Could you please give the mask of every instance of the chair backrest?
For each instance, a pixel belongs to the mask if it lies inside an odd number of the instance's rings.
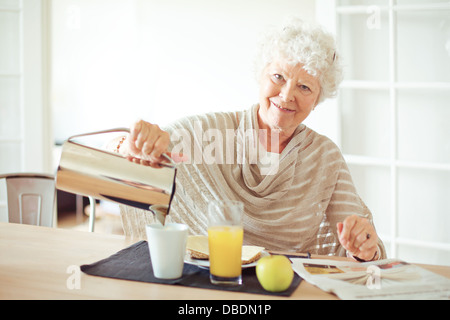
[[[53,226],[53,222],[55,199],[55,183],[54,176],[45,174],[33,173],[13,173],[0,175],[0,179],[6,179],[7,200],[8,208],[8,221],[14,223],[27,224],[51,227]]]
[[[146,225],[149,224],[156,223],[157,221],[154,216],[154,214],[150,211],[145,210],[129,206],[123,205],[119,205],[122,224],[123,229],[125,236],[130,238],[134,241],[141,240],[147,240],[146,231]],[[169,216],[167,222],[171,222]]]

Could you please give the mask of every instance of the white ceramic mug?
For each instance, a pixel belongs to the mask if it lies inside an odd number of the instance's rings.
[[[156,222],[155,224],[147,225],[146,230],[152,266],[155,277],[162,279],[173,279],[180,278],[182,275],[188,232],[187,226],[183,224],[172,223],[168,223],[164,226]]]

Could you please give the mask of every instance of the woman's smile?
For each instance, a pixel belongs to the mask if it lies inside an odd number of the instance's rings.
[[[290,109],[286,107],[283,107],[277,104],[271,100],[270,101],[272,106],[273,106],[278,109],[282,112],[286,113],[291,114],[295,112],[295,110]]]

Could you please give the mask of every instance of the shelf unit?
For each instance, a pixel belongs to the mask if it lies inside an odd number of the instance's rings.
[[[48,172],[47,159],[50,153],[49,142],[49,110],[47,90],[47,58],[49,53],[48,40],[48,0],[0,0],[0,144],[0,173],[21,172]],[[0,221],[5,221],[6,213],[5,206],[6,198],[3,180],[0,184]]]
[[[369,155],[348,153],[342,132],[346,129],[340,122],[339,129],[341,135],[337,140],[342,149],[345,158],[350,167],[359,167],[359,172],[373,168],[381,168],[389,173],[389,215],[384,215],[385,220],[378,221],[379,224],[389,224],[388,233],[379,234],[389,249],[387,254],[391,257],[403,258],[398,246],[408,246],[413,248],[431,250],[438,252],[435,263],[450,264],[450,242],[402,236],[399,223],[405,224],[404,220],[400,221],[399,184],[399,171],[407,169],[411,170],[426,171],[438,175],[450,173],[450,156],[442,161],[420,161],[399,157],[399,122],[404,115],[399,115],[399,92],[418,92],[425,94],[433,95],[439,92],[446,94],[450,93],[450,82],[440,81],[399,81],[398,72],[399,52],[398,48],[399,34],[398,28],[399,24],[398,15],[411,12],[415,14],[448,12],[447,21],[450,26],[450,2],[428,3],[420,3],[405,4],[406,0],[398,5],[396,0],[387,0],[383,2],[376,2],[384,5],[372,5],[365,1],[353,1],[354,5],[348,5],[349,1],[337,1],[332,1],[334,9],[335,28],[339,44],[344,40],[351,41],[342,37],[349,37],[341,27],[341,22],[346,18],[357,15],[368,17],[375,14],[383,15],[382,23],[388,24],[386,35],[386,45],[388,52],[388,68],[387,79],[381,81],[377,79],[345,79],[341,87],[341,97],[343,92],[372,92],[372,94],[382,93],[389,98],[386,119],[389,119],[388,129],[389,145],[389,151],[387,155],[381,157]],[[340,98],[337,103],[340,119],[353,116],[350,114],[343,114],[342,103],[346,103]],[[442,208],[443,212],[433,212],[437,217],[436,222],[450,213],[450,204],[449,207]],[[364,178],[358,178],[366,184],[370,185],[371,181]],[[448,188],[447,193],[450,198],[450,185],[447,184]],[[418,225],[411,222],[412,229]],[[450,37],[446,45],[450,47]],[[416,230],[418,235],[422,230]],[[427,219],[425,212],[423,219]],[[353,133],[358,136],[358,131]],[[446,106],[450,109],[450,103]],[[434,61],[430,63],[440,63]],[[446,139],[450,141],[450,136]]]
[[[18,110],[14,111],[23,114],[23,105],[20,100],[21,99],[20,94],[23,90],[23,75],[21,61],[22,52],[21,47],[22,39],[19,37],[17,46],[13,47],[1,42],[2,50],[11,50],[19,53],[19,66],[13,70],[7,70],[6,63],[9,62],[5,59],[1,69],[0,70],[0,81],[3,85],[12,80],[16,80],[15,83],[17,96],[16,100],[18,103]],[[20,36],[22,34],[21,29],[23,19],[22,10],[22,5],[21,1],[17,1],[17,6],[12,6],[0,5],[0,16],[3,16],[4,20],[4,30],[15,29]],[[4,132],[0,131],[0,150],[7,145],[23,147],[23,133],[19,136],[7,135]],[[0,211],[6,211],[6,190],[3,185],[0,185]],[[0,166],[2,171],[20,171],[23,167],[23,161],[19,161],[19,165],[13,168]],[[0,117],[0,125],[4,128],[8,128],[11,126],[5,122],[7,121],[11,121],[10,117]],[[6,105],[8,99],[0,96],[0,101],[6,104],[0,106],[1,109],[5,110],[3,115],[7,114],[6,108],[11,108],[11,105]],[[7,41],[8,34],[3,32],[1,40]],[[20,126],[20,133],[22,133],[22,123],[16,123],[13,125]],[[3,160],[11,158],[2,153],[2,155]],[[0,94],[7,94],[5,91],[0,89]],[[13,20],[16,20],[15,24]]]
[[[18,0],[16,6],[12,6],[0,5],[0,15],[6,14],[11,16],[17,18],[17,25],[9,25],[8,27],[17,29],[19,37],[18,41],[18,45],[16,48],[12,48],[9,46],[4,47],[4,49],[15,50],[18,52],[19,57],[18,62],[19,62],[16,70],[0,70],[0,80],[17,79],[17,84],[19,87],[17,91],[19,95],[23,90],[23,81],[22,62],[21,64],[23,53],[23,49],[21,45],[23,41],[21,37],[22,33],[23,15],[22,5],[22,1]],[[12,144],[16,144],[21,145],[23,141],[23,134],[18,137],[16,136],[6,136],[1,134],[2,132],[0,131],[0,146],[7,143]],[[23,105],[20,100],[20,97],[17,97],[19,108],[18,112],[23,115]],[[3,121],[11,121],[8,119],[0,119],[1,123],[3,127],[9,127]],[[23,128],[23,123],[17,123],[16,125]],[[2,106],[2,108],[10,107],[12,106]],[[4,38],[6,38],[6,34],[4,34]],[[19,132],[23,133],[23,129]],[[20,166],[19,170],[24,166]]]

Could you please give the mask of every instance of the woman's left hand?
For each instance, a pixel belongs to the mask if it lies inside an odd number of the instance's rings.
[[[346,218],[343,223],[341,222],[337,223],[338,234],[340,243],[347,251],[351,255],[367,261],[375,259],[378,248],[377,244],[378,242],[378,237],[374,228],[369,220],[356,215],[351,216]]]

